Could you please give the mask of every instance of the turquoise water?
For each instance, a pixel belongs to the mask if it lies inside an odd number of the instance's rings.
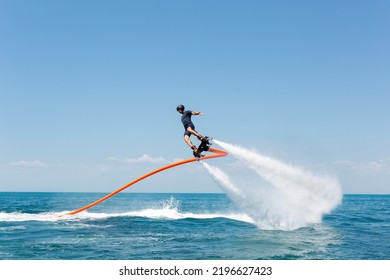
[[[80,193],[0,193],[0,259],[53,259],[57,260],[80,259],[111,259],[115,260],[132,259],[272,259],[390,259],[390,195],[345,195],[342,204],[330,214],[323,217],[322,223],[290,231],[268,230],[260,230],[246,214],[237,209],[225,194],[151,194],[129,193],[120,194],[86,212],[70,217],[57,217],[61,214],[88,204],[104,195],[97,193],[88,194]]]

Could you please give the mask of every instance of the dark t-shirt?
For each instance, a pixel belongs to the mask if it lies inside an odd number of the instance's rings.
[[[182,115],[181,120],[183,124],[185,129],[187,129],[190,125],[194,126],[193,125],[191,120],[192,112],[191,110],[188,110],[182,113],[184,114]]]

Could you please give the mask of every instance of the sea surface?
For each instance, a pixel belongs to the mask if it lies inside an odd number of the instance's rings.
[[[306,259],[335,260],[344,259],[365,260],[390,259],[390,195],[344,195],[342,204],[331,213],[324,216],[322,222],[294,230],[263,230],[254,224],[251,218],[237,208],[225,194],[177,194],[121,193],[105,202],[75,216],[60,216],[63,214],[88,204],[105,195],[101,193],[0,193],[0,260],[42,260],[46,259],[61,260],[126,260],[130,259],[145,260],[190,260],[206,259],[215,260],[242,259],[297,260]]]

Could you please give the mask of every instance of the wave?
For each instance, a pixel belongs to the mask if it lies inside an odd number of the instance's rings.
[[[36,221],[55,221],[60,219],[60,215],[65,213],[64,211],[63,213],[57,212],[53,212],[33,213],[29,213],[13,212],[9,213],[5,212],[0,212],[0,222],[15,222]]]
[[[182,213],[175,209],[145,209],[143,210],[126,212],[122,213],[94,213],[86,212],[81,214],[78,218],[95,219],[103,219],[115,217],[141,217],[151,219],[164,219],[169,220],[192,219],[208,219],[223,218],[245,222],[249,223],[253,223],[253,221],[250,217],[245,214],[233,213],[226,213],[228,214],[220,213],[196,213],[186,212]]]
[[[180,202],[173,197],[168,199],[160,201],[159,206],[155,206],[151,208],[122,212],[107,213],[101,212],[92,212],[84,211],[74,215],[66,215],[72,211],[54,212],[31,213],[13,212],[9,213],[5,212],[0,212],[0,222],[18,222],[37,221],[44,222],[69,221],[96,220],[120,217],[138,217],[150,219],[165,220],[196,219],[211,219],[222,218],[254,224],[254,220],[244,213],[204,213],[182,212],[180,209]]]
[[[95,220],[119,217],[139,217],[151,219],[168,220],[193,219],[207,219],[224,218],[249,223],[255,223],[248,215],[239,213],[199,213],[183,212],[183,213],[176,209],[162,209],[147,209],[118,213],[104,213],[90,212],[86,211],[72,216],[65,215],[70,211],[58,212],[53,212],[35,213],[37,214],[14,212],[8,213],[0,212],[0,222],[25,222],[29,221],[54,222],[64,220]]]

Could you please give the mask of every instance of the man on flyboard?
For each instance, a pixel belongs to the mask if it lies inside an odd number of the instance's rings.
[[[208,151],[211,144],[210,141],[209,143],[210,138],[206,136],[204,137],[195,130],[195,127],[191,119],[192,115],[198,115],[202,116],[205,115],[201,112],[199,112],[188,110],[186,112],[184,105],[181,105],[177,106],[177,111],[181,114],[182,114],[181,120],[185,129],[184,136],[184,141],[190,146],[193,151],[193,155],[197,158],[199,158],[203,156],[201,153],[204,151]],[[201,143],[198,148],[191,142],[190,137],[191,135],[195,135],[201,142]]]

